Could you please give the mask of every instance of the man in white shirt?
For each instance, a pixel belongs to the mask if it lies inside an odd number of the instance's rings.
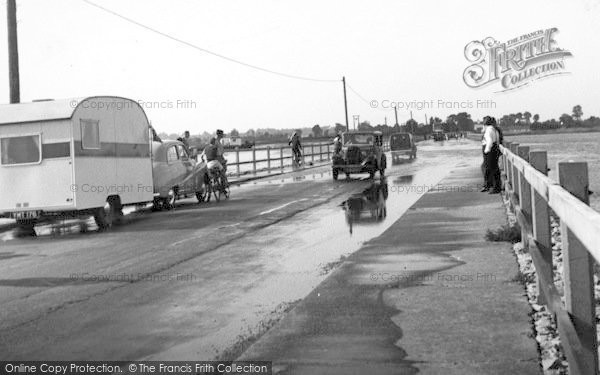
[[[496,123],[493,117],[486,116],[484,119],[484,130],[482,143],[484,162],[484,170],[485,184],[481,192],[489,191],[490,194],[495,194],[500,193],[501,188],[500,171],[498,163],[498,159],[500,154],[499,144],[500,136],[495,127]]]

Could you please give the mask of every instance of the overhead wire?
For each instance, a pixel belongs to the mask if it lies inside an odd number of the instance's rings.
[[[264,72],[288,78],[300,80],[319,82],[341,82],[341,79],[322,79],[297,75],[273,70],[249,63],[230,57],[221,54],[196,45],[194,44],[156,29],[137,21],[105,7],[88,0],[81,0],[85,3],[126,21],[166,38],[195,49],[219,58],[250,68]]]
[[[390,111],[394,109],[392,108],[383,108],[379,106],[379,103],[377,103],[377,107],[373,107],[372,105],[372,101],[370,101],[366,99],[351,86],[347,83],[346,82],[346,87],[354,94],[365,103],[372,109],[377,109],[385,111]]]

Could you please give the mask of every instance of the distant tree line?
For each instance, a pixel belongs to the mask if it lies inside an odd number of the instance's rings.
[[[385,136],[397,132],[407,132],[417,135],[426,136],[437,130],[441,130],[448,133],[452,133],[474,131],[475,122],[467,112],[448,115],[444,121],[438,117],[430,117],[427,125],[410,119],[403,124],[392,125],[384,124],[371,125],[370,121],[362,121],[357,126],[358,131],[381,131]],[[564,113],[557,119],[550,119],[540,122],[540,116],[527,111],[503,115],[498,121],[499,126],[505,129],[515,129],[548,130],[564,128],[596,128],[600,130],[600,118],[593,116],[583,120],[583,111],[581,105],[574,105],[571,114]],[[246,144],[267,143],[286,143],[292,132],[297,132],[301,137],[312,139],[316,141],[334,137],[339,133],[346,131],[346,126],[340,123],[336,123],[331,126],[322,126],[318,124],[308,127],[292,129],[261,128],[251,129],[243,133],[234,128],[225,135],[232,138],[241,137]],[[214,134],[206,132],[199,134],[192,134],[190,144],[199,147],[206,145]],[[181,134],[160,133],[159,136],[163,139],[177,139]]]
[[[509,129],[519,129],[528,128],[531,130],[549,130],[565,128],[600,128],[600,118],[593,116],[583,120],[583,111],[581,105],[575,105],[572,110],[571,114],[564,113],[557,119],[549,119],[544,121],[540,121],[540,117],[537,113],[533,115],[529,112],[518,113],[505,115],[499,119],[499,124],[502,128]]]

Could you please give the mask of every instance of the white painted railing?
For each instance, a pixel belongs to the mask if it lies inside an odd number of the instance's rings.
[[[594,261],[600,262],[600,213],[589,207],[589,188],[587,162],[558,162],[559,183],[547,178],[547,151],[530,151],[528,146],[521,146],[517,143],[506,142],[505,147],[500,146],[503,154],[502,162],[505,176],[505,192],[515,212],[522,231],[522,242],[532,255],[538,281],[539,296],[538,303],[547,305],[548,309],[555,314],[561,339],[569,365],[570,374],[579,375],[598,374],[598,361],[593,270]],[[565,303],[563,307],[560,293],[554,283],[550,220],[550,208],[560,220],[561,226],[564,289]]]

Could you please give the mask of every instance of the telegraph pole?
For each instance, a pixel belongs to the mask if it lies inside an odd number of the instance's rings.
[[[349,131],[348,111],[346,92],[346,84],[345,77],[344,75],[342,80],[343,84],[344,98],[345,112],[346,130],[347,131]]]
[[[19,103],[20,101],[19,67],[18,58],[17,30],[16,15],[16,0],[7,0],[7,16],[8,38],[9,73],[10,103]]]
[[[397,107],[398,106],[394,106],[395,118],[395,125],[398,125]]]

